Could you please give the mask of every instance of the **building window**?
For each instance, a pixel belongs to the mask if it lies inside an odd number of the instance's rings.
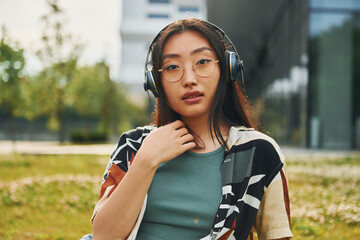
[[[169,0],[149,0],[149,3],[159,3],[168,4],[169,2]]]
[[[155,13],[150,13],[149,15],[148,13],[148,18],[161,18],[162,19],[169,18],[169,15],[168,14],[164,14],[160,13],[161,14]]]
[[[197,7],[192,7],[180,6],[179,8],[179,12],[190,12],[195,13],[199,12],[199,8]]]
[[[310,147],[316,148],[321,147],[332,149],[351,149],[353,146],[359,148],[360,135],[360,53],[360,15],[358,11],[351,10],[347,11],[339,9],[323,9],[320,8],[310,11],[310,29],[309,52],[310,56],[309,69],[309,100],[311,104],[308,104],[309,124],[310,129],[309,143]],[[341,125],[341,130],[335,133],[333,129],[337,128]],[[328,95],[332,92],[336,98]]]
[[[360,10],[360,1],[356,0],[340,0],[342,1],[336,0],[310,0],[310,7],[316,9],[316,8],[320,8],[330,10],[330,9],[343,10],[347,9],[350,10]]]

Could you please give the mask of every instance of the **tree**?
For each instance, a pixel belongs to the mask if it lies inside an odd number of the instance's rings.
[[[108,65],[103,61],[91,66],[87,66],[79,67],[77,71],[74,74],[71,82],[69,85],[67,95],[66,97],[68,106],[72,106],[80,116],[87,118],[98,117],[100,121],[99,122],[98,130],[103,133],[109,134],[111,132],[118,134],[118,132],[130,127],[133,122],[142,123],[141,117],[145,118],[145,110],[137,108],[131,104],[127,99],[124,86],[111,80]]]
[[[72,80],[69,84],[66,94],[67,105],[75,109],[76,113],[81,116],[87,119],[92,118],[102,118],[102,102],[106,93],[107,84],[109,77],[107,73],[104,69],[105,64],[99,63],[95,65],[78,67],[78,68],[74,74]],[[88,125],[86,123],[85,129],[90,130]],[[111,108],[113,106],[107,106]]]
[[[23,54],[23,50],[17,46],[11,46],[10,42],[11,41],[7,39],[5,27],[3,25],[2,30],[2,37],[0,43],[0,107],[8,114],[13,117],[19,115],[19,110],[21,103],[20,84],[24,78],[23,74],[23,70],[25,63],[24,55]],[[15,140],[15,131],[14,120],[12,117],[10,120],[10,133],[13,143]]]
[[[64,115],[66,107],[66,102],[65,98],[69,83],[70,83],[77,66],[77,62],[79,57],[82,46],[74,42],[71,34],[65,32],[63,24],[65,20],[64,13],[60,7],[57,0],[48,0],[49,13],[44,15],[41,19],[45,25],[41,38],[43,46],[37,53],[37,55],[44,65],[44,69],[37,75],[36,80],[39,84],[34,84],[33,87],[40,87],[37,90],[39,99],[41,99],[42,109],[39,113],[49,117],[48,124],[48,128],[59,131],[59,141],[63,142],[65,139]]]

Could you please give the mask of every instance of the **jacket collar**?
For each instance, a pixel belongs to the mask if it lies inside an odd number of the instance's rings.
[[[236,127],[232,126],[234,127],[231,127],[229,133],[229,137],[226,143],[228,149],[232,149],[231,148],[239,139],[241,139],[242,135],[242,131],[254,131],[254,128],[249,128],[244,126],[240,126]]]

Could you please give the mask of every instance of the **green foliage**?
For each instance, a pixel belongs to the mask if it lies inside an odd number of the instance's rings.
[[[42,81],[37,81],[37,78],[33,76],[28,76],[25,82],[21,85],[20,92],[21,97],[23,100],[20,107],[20,115],[26,119],[30,121],[34,120],[38,117],[44,115],[42,114],[47,110],[43,109],[46,108],[46,104],[42,104],[47,101],[46,96],[43,92],[46,91],[47,87],[42,85]]]
[[[2,30],[2,37],[0,43],[0,108],[4,110],[12,117],[19,116],[20,114],[20,109],[22,100],[20,92],[21,92],[20,87],[24,79],[23,72],[25,61],[23,53],[23,49],[17,46],[12,46],[15,45],[9,42],[11,41],[7,39],[5,27],[3,25]],[[10,120],[10,127],[9,129],[12,140],[15,141],[15,128],[12,120]]]
[[[98,116],[100,118],[99,131],[104,132],[113,131],[119,121],[124,119],[121,114],[125,112],[129,108],[131,108],[126,100],[124,90],[117,87],[117,84],[110,79],[109,68],[107,64],[103,62],[100,62],[92,66],[87,66],[79,67],[73,76],[73,78],[69,86],[66,97],[68,106],[72,106],[80,116],[87,117],[94,117]]]
[[[12,115],[16,115],[21,101],[19,98],[20,94],[20,84],[24,78],[23,73],[23,69],[25,65],[24,50],[17,46],[11,46],[15,44],[13,44],[7,39],[5,27],[2,27],[2,37],[0,43],[0,107],[4,109]]]
[[[106,90],[106,79],[108,76],[103,72],[101,68],[96,65],[94,66],[86,66],[78,68],[76,72],[74,73],[72,81],[69,84],[67,95],[67,106],[73,106],[79,115],[91,117],[98,116],[101,108],[101,102]]]
[[[25,63],[24,55],[23,54],[23,50],[17,46],[11,46],[10,40],[7,39],[5,27],[2,27],[2,37],[0,43],[0,107],[4,109],[10,113],[10,114],[15,115],[18,109],[22,99],[19,99],[20,93],[20,85],[24,77],[23,74],[23,70]]]
[[[121,83],[116,83],[110,79],[109,68],[105,62],[100,62],[92,66],[87,66],[79,67],[74,74],[67,93],[67,105],[73,107],[79,115],[86,117],[94,117],[99,116],[100,122],[98,129],[101,132],[122,132],[128,130],[134,126],[143,125],[147,123],[147,117],[145,109],[136,106],[129,101],[126,96],[126,87]]]
[[[68,86],[77,67],[77,61],[79,57],[82,46],[72,40],[72,35],[66,32],[63,24],[65,19],[63,11],[59,5],[57,0],[48,0],[47,3],[50,11],[41,18],[45,26],[41,38],[43,46],[37,53],[39,59],[43,62],[44,68],[35,78],[36,83],[28,84],[34,89],[31,89],[39,94],[36,105],[42,104],[41,109],[35,109],[34,113],[29,113],[31,109],[25,114],[30,120],[40,115],[45,115],[49,118],[48,127],[53,130],[59,131],[59,140],[64,142],[65,138],[63,118],[66,107],[66,101],[65,97]]]
[[[19,116],[31,121],[44,116],[47,120],[47,128],[59,132],[59,141],[65,141],[64,117],[66,110],[75,111],[77,116],[87,119],[99,119],[99,125],[97,130],[107,137],[110,133],[116,135],[131,128],[135,125],[143,125],[147,123],[147,116],[145,110],[130,103],[127,98],[125,88],[123,84],[116,83],[110,79],[109,67],[104,61],[88,66],[79,66],[78,61],[82,47],[78,41],[74,41],[73,36],[67,32],[64,25],[66,18],[58,0],[47,0],[48,12],[42,17],[43,29],[41,39],[42,47],[37,51],[37,55],[43,64],[42,70],[35,75],[23,77],[23,68],[25,63],[22,49],[10,45],[4,36],[0,44],[0,108],[14,116]],[[89,131],[89,127],[86,123],[83,128]]]

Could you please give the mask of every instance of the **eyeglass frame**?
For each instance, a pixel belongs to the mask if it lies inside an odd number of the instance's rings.
[[[183,76],[185,71],[185,66],[192,66],[192,69],[197,76],[202,77],[207,77],[211,75],[214,72],[215,68],[215,66],[212,72],[208,75],[204,76],[199,75],[196,71],[194,66],[198,63],[196,62],[195,61],[192,65],[188,64],[184,65],[180,63],[177,65],[179,65],[183,68],[181,76],[180,75],[179,79],[173,81],[166,78],[165,74],[163,74],[164,77],[167,81],[172,82],[176,82],[180,80]],[[164,67],[168,65],[173,65],[170,63],[163,65],[161,69],[158,69],[158,72],[164,73]],[[215,63],[219,63],[219,61],[218,59],[216,60],[210,57],[206,59],[209,60],[210,60]],[[201,60],[203,60],[202,58]]]

